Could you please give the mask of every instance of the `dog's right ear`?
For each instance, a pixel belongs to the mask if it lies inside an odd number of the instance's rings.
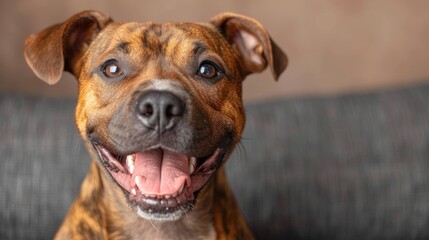
[[[24,49],[24,55],[27,63],[36,75],[38,77],[49,84],[55,84],[60,80],[63,71],[68,71],[75,74],[80,69],[79,62],[80,59],[86,51],[88,47],[102,29],[106,27],[113,20],[98,11],[85,11],[74,15],[64,22],[49,27],[37,33],[31,35],[26,39]]]

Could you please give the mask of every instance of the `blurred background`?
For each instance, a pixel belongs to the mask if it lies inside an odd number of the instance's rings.
[[[52,87],[38,80],[26,65],[23,56],[23,40],[30,34],[58,22],[62,22],[75,13],[87,9],[99,10],[109,15],[116,21],[151,21],[155,22],[178,21],[208,21],[213,16],[224,11],[232,11],[253,17],[261,22],[267,29],[273,38],[289,57],[290,65],[277,83],[273,81],[268,71],[249,77],[245,84],[244,97],[245,101],[253,101],[283,97],[322,94],[334,94],[350,92],[364,92],[382,88],[409,84],[429,79],[429,18],[427,14],[429,7],[429,1],[419,0],[408,1],[396,0],[356,0],[352,1],[334,0],[325,1],[279,0],[239,0],[217,1],[182,0],[151,1],[147,0],[109,1],[95,0],[89,1],[81,0],[67,1],[47,0],[29,1],[18,0],[14,1],[1,1],[0,27],[2,31],[0,43],[0,68],[0,92],[20,92],[50,96],[76,96],[77,92],[76,82],[70,74],[66,73],[58,84]]]

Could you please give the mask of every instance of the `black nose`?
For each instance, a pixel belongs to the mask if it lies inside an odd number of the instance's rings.
[[[180,120],[184,114],[185,110],[185,104],[183,100],[177,96],[169,92],[161,91],[151,91],[143,94],[139,98],[137,104],[137,113],[142,122],[146,127],[164,132],[166,130],[172,129]]]

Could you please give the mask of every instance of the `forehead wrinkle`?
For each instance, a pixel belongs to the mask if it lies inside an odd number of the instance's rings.
[[[187,38],[194,39],[196,43],[201,43],[201,46],[196,46],[195,51],[200,50],[200,48],[206,48],[201,50],[206,50],[219,51],[220,49],[221,41],[217,41],[223,38],[221,34],[212,26],[208,24],[192,23],[180,23],[176,26],[183,31]]]
[[[181,32],[176,29],[172,28],[167,24],[158,24],[152,23],[142,30],[141,35],[141,45],[146,53],[151,56],[157,56],[162,55],[166,57],[171,56],[174,52],[175,46],[179,44],[182,38],[181,36]]]
[[[97,66],[110,55],[113,56],[117,55],[118,53],[127,55],[135,49],[133,43],[137,35],[135,32],[135,29],[130,29],[127,23],[113,28],[106,29],[97,44],[94,48],[91,55],[92,57],[89,62],[92,69]],[[132,25],[137,27],[139,25],[136,23],[131,23]]]
[[[116,47],[115,49],[125,54],[129,54],[130,50],[129,42],[120,42]]]
[[[194,46],[193,50],[192,51],[194,55],[197,55],[207,50],[207,46],[203,43],[197,40],[193,42]]]

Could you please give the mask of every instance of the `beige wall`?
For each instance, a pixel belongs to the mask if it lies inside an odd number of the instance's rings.
[[[62,81],[54,86],[49,86],[36,79],[25,64],[22,52],[23,42],[26,36],[47,26],[64,20],[76,12],[87,9],[93,9],[101,11],[120,21],[206,21],[216,14],[223,11],[235,11],[258,19],[268,30],[274,39],[288,54],[290,61],[289,67],[277,83],[272,80],[268,72],[250,77],[245,83],[245,100],[253,100],[307,94],[334,93],[352,91],[365,91],[376,88],[429,80],[429,1],[409,0],[358,0],[352,1],[340,0],[318,1],[292,0],[225,0],[207,1],[197,0],[155,1],[133,0],[126,1],[78,0],[69,1],[47,0],[30,1],[17,0],[0,2],[0,28],[2,32],[0,44],[0,91],[17,91],[58,96],[63,95],[74,96],[76,92],[76,82],[69,74],[65,74]]]

